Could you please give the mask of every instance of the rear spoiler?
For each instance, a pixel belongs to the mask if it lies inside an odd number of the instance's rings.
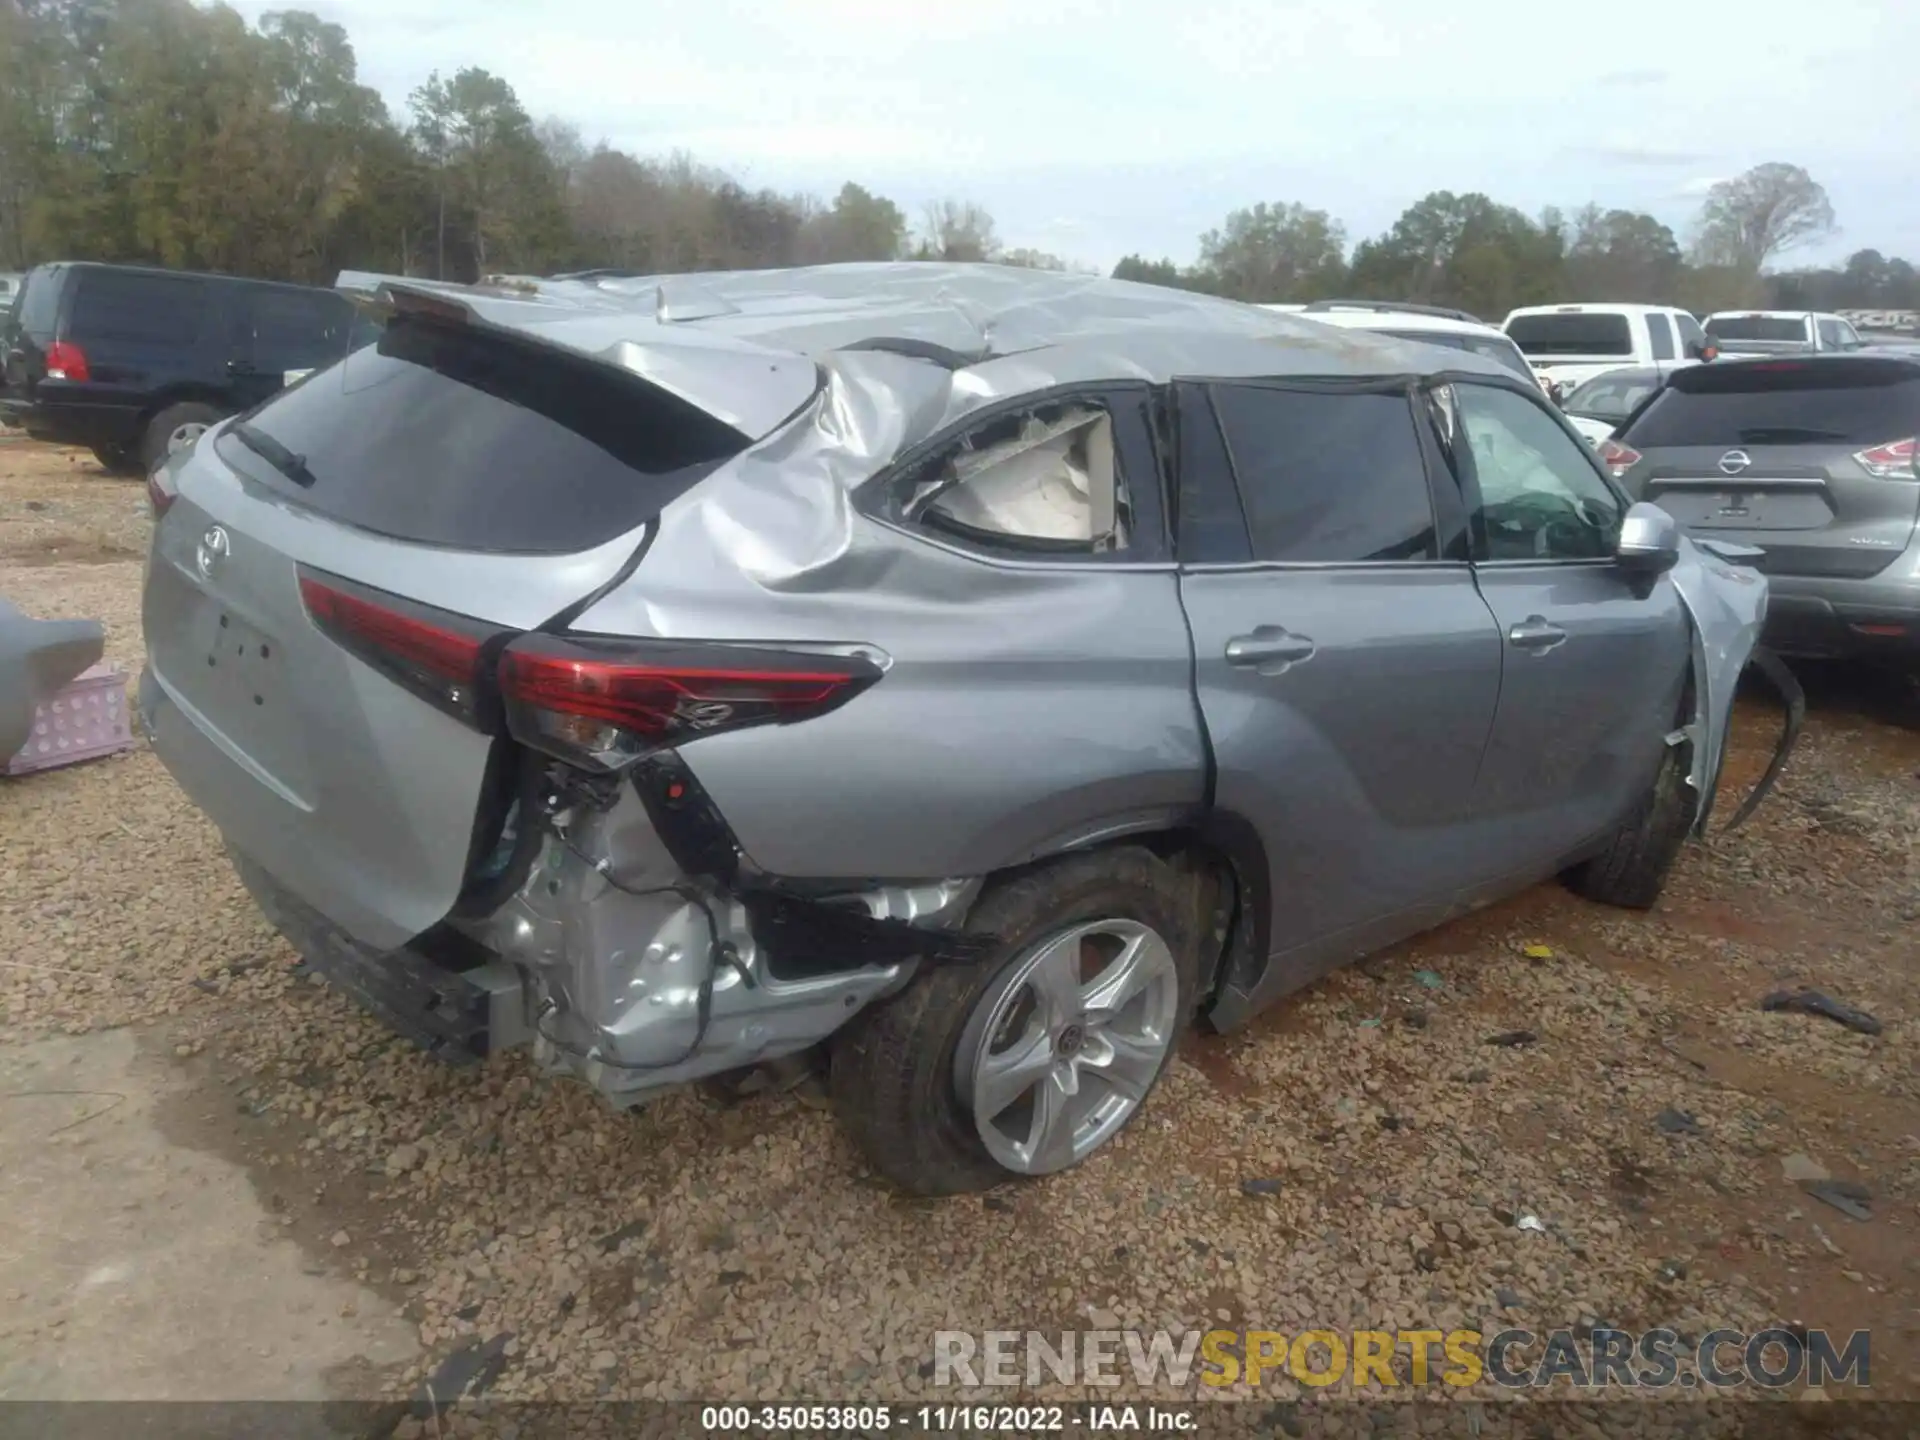
[[[605,364],[674,395],[758,442],[798,413],[819,390],[823,375],[810,356],[768,347],[691,323],[739,313],[736,307],[696,285],[642,287],[637,293],[608,293],[582,287],[581,282],[495,274],[478,286],[369,272],[342,271],[333,286],[365,312],[380,319],[413,314],[484,329],[532,347],[553,350]]]

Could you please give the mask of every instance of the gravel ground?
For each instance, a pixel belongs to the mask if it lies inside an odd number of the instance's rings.
[[[209,829],[146,750],[0,788],[0,1045],[129,1025],[217,1103],[180,1112],[175,1139],[245,1165],[314,1258],[405,1306],[422,1358],[381,1372],[379,1388],[398,1394],[459,1345],[497,1339],[507,1358],[492,1393],[505,1398],[927,1396],[933,1331],[1131,1327],[1418,1328],[1669,1324],[1691,1334],[1784,1321],[1873,1330],[1875,1395],[1920,1394],[1920,1068],[1915,1065],[1920,736],[1877,715],[1874,698],[1843,677],[1818,688],[1807,733],[1783,786],[1744,831],[1689,850],[1663,904],[1649,916],[1604,910],[1548,885],[1331,978],[1237,1037],[1193,1037],[1140,1122],[1100,1160],[1055,1180],[946,1204],[904,1201],[868,1176],[825,1114],[791,1096],[726,1107],[687,1093],[624,1116],[512,1054],[465,1072],[436,1067],[290,966],[291,954],[247,904]],[[136,665],[144,494],[79,454],[0,439],[0,590],[29,613],[103,617],[112,659]],[[1802,1015],[1760,1013],[1761,994],[1805,982],[1866,1008],[1886,1023],[1878,1038]],[[1871,1190],[1873,1219],[1853,1221],[1792,1183],[1806,1161]],[[1775,711],[1743,700],[1729,785],[1751,781],[1771,747]],[[1531,1043],[1488,1044],[1519,1029]]]

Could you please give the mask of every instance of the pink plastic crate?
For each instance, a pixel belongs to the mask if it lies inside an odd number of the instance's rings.
[[[52,698],[37,706],[33,728],[26,745],[8,761],[4,773],[11,776],[49,769],[128,749],[133,746],[124,674],[117,666],[103,664],[89,668]]]

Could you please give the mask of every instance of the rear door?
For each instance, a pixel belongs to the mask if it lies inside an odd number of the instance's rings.
[[[1216,811],[1257,835],[1273,885],[1264,921],[1270,962],[1222,1005],[1226,1024],[1322,971],[1443,918],[1452,893],[1479,862],[1463,842],[1476,769],[1490,728],[1499,685],[1500,641],[1466,562],[1459,505],[1440,513],[1430,488],[1431,443],[1422,436],[1410,388],[1398,381],[1377,385],[1239,382],[1179,386],[1181,590],[1195,646],[1195,681],[1216,767]]]
[[[1762,548],[1769,573],[1810,577],[1865,578],[1877,574],[1907,547],[1920,511],[1920,486],[1912,467],[1913,436],[1920,432],[1920,367],[1901,359],[1849,355],[1726,363],[1695,367],[1675,377],[1619,438],[1640,456],[1622,478],[1631,495],[1661,504],[1691,531]]]
[[[19,401],[32,400],[36,385],[45,376],[45,349],[57,339],[61,282],[66,266],[40,266],[27,273],[22,289],[0,322],[0,365],[4,366],[4,389],[8,397]]]
[[[343,364],[279,395],[246,422],[278,462],[241,443],[232,425],[173,469],[178,495],[157,525],[142,607],[151,681],[142,686],[155,746],[176,778],[233,844],[356,938],[377,948],[398,945],[444,918],[463,886],[482,803],[498,800],[495,739],[321,633],[303,579],[377,606],[370,614],[386,646],[433,674],[439,656],[491,631],[533,629],[614,579],[661,507],[747,445],[748,438],[687,402],[611,367],[467,326],[398,320]]]
[[[204,277],[81,265],[74,268],[60,338],[76,345],[86,357],[89,375],[87,398],[94,402],[139,408],[159,389],[182,380],[205,380],[199,354],[202,343],[216,334],[220,324],[213,282]]]
[[[1452,452],[1470,501],[1476,580],[1497,622],[1503,658],[1498,713],[1473,792],[1473,847],[1484,868],[1474,899],[1553,872],[1573,850],[1619,821],[1653,777],[1666,735],[1675,728],[1690,652],[1690,629],[1683,606],[1668,576],[1648,585],[1621,572],[1614,559],[1625,502],[1607,483],[1589,452],[1532,394],[1488,384],[1461,382],[1437,396]]]

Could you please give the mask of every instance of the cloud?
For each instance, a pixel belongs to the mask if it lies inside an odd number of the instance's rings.
[[[1647,87],[1664,84],[1671,78],[1671,72],[1657,68],[1641,68],[1616,71],[1601,75],[1595,83],[1604,87]]]
[[[1675,150],[1654,146],[1624,145],[1592,145],[1571,147],[1566,154],[1611,164],[1644,167],[1690,167],[1699,165],[1713,157],[1700,152]]]

